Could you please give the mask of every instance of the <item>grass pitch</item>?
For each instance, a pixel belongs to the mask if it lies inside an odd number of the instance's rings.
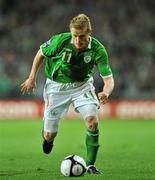
[[[60,172],[60,163],[65,156],[72,154],[76,154],[85,157],[85,127],[82,120],[70,120],[68,121],[62,120],[60,124],[59,133],[56,139],[53,151],[50,155],[44,155],[41,148],[42,140],[41,134],[42,126],[42,120],[32,121],[19,121],[15,120],[13,121],[0,121],[0,180],[50,180],[67,179]],[[100,122],[100,147],[96,164],[96,166],[104,173],[100,175],[93,175],[85,174],[83,177],[71,178],[68,179],[94,180],[94,179],[101,180],[155,180],[155,121],[151,120],[145,121],[137,121],[105,120]]]

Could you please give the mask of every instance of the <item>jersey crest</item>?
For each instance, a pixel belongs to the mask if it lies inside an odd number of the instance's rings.
[[[84,57],[84,61],[85,63],[89,63],[91,60],[91,56],[88,56],[88,55]]]

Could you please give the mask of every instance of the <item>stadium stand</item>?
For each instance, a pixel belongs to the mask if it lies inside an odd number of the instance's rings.
[[[155,67],[155,25],[154,21],[155,17],[155,13],[154,9],[155,1],[140,0],[126,1],[121,0],[115,1],[98,0],[94,1],[80,0],[62,0],[52,1],[48,0],[44,1],[38,0],[29,1],[11,0],[1,0],[0,3],[0,81],[0,99],[13,98],[24,98],[20,92],[19,86],[26,77],[31,67],[32,61],[35,54],[38,49],[40,44],[49,39],[51,35],[57,33],[69,30],[67,26],[71,17],[80,13],[85,13],[90,17],[93,24],[93,36],[97,37],[105,46],[109,53],[110,62],[114,73],[115,83],[115,89],[112,95],[112,98],[117,99],[123,98],[132,99],[155,99],[155,82],[154,84],[155,75],[154,71]],[[39,75],[38,88],[36,96],[31,95],[23,96],[26,98],[42,98],[42,91],[45,79],[42,72]],[[98,92],[102,86],[100,78],[97,71],[94,76],[96,80],[95,86]]]

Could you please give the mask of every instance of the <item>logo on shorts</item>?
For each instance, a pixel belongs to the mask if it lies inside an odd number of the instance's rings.
[[[59,112],[58,109],[53,109],[51,113],[52,116],[57,116],[58,112]]]
[[[89,63],[91,60],[91,56],[86,56],[85,55],[84,60],[85,63]]]

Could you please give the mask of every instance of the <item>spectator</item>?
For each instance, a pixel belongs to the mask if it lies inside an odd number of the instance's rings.
[[[23,81],[27,72],[25,69],[30,68],[33,58],[39,44],[41,44],[43,39],[52,33],[67,31],[67,29],[63,29],[69,21],[69,17],[74,16],[75,14],[83,12],[89,15],[92,21],[94,27],[93,31],[97,38],[108,46],[106,48],[109,52],[111,65],[114,72],[115,84],[115,89],[112,96],[114,98],[155,98],[155,95],[153,89],[155,89],[155,83],[151,83],[155,80],[155,72],[154,74],[155,64],[154,58],[155,56],[155,34],[153,30],[155,27],[154,21],[155,17],[154,6],[154,0],[136,0],[132,1],[128,0],[109,1],[101,0],[91,1],[88,7],[88,2],[85,0],[65,0],[53,1],[47,0],[46,2],[35,0],[33,2],[16,0],[2,0],[0,3],[0,49],[2,53],[0,53],[0,90],[1,98],[11,98],[13,97],[20,98],[21,94],[18,91],[18,84]],[[38,84],[37,98],[42,98],[42,83]],[[99,78],[97,84],[95,84],[97,92],[102,85]],[[95,77],[97,80],[98,74],[96,71]],[[44,77],[40,77],[44,82]]]

